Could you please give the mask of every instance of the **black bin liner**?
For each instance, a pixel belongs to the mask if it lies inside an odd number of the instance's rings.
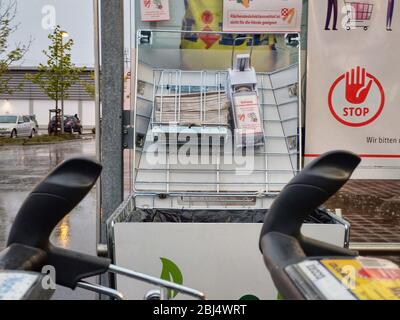
[[[174,209],[136,209],[129,217],[127,222],[139,222],[190,223],[263,223],[266,214],[268,214],[268,210],[216,210],[190,210],[184,209],[180,210]],[[324,209],[317,209],[305,219],[304,223],[331,224],[339,223]]]

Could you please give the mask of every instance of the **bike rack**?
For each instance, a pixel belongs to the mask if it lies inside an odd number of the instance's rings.
[[[154,291],[147,293],[144,297],[145,300],[169,300],[168,289],[179,292],[200,300],[205,300],[206,296],[201,292],[197,290],[186,287],[176,284],[154,277],[141,273],[121,267],[114,265],[110,265],[108,271],[114,274],[118,274],[150,284],[155,285],[160,287],[162,289],[159,291]],[[93,284],[89,283],[85,281],[78,282],[78,287],[83,289],[101,294],[108,296],[117,300],[124,300],[123,294],[116,290],[101,285]]]

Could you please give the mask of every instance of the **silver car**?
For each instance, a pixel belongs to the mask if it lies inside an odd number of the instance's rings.
[[[0,115],[0,137],[8,137],[12,138],[21,137],[27,137],[32,138],[36,133],[36,127],[34,122],[30,120],[28,116],[8,115]]]

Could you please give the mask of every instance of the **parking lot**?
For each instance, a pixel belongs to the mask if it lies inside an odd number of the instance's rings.
[[[95,157],[95,143],[93,137],[88,136],[81,140],[57,144],[29,146],[4,146],[0,148],[0,248],[5,246],[10,227],[23,201],[32,188],[57,165],[64,160],[76,156]],[[400,217],[394,213],[399,211],[397,198],[400,193],[400,183],[396,181],[381,180],[372,182],[361,180],[352,180],[339,193],[327,202],[327,207],[333,210],[338,210],[351,224],[351,241],[358,242],[400,242]],[[59,246],[95,255],[96,193],[94,189],[89,194],[69,216],[65,218],[52,235],[52,241]],[[95,296],[82,291],[73,292],[66,289],[57,290],[56,299],[91,299]],[[125,179],[125,191],[129,191],[128,179]],[[129,159],[126,155],[125,160],[127,169]],[[128,178],[128,168],[125,173]]]
[[[23,201],[33,187],[56,166],[65,159],[76,156],[95,157],[95,151],[94,138],[58,144],[32,146],[6,146],[0,147],[0,245],[2,249],[6,244],[8,233],[11,225]],[[61,247],[74,249],[89,254],[95,254],[95,212],[96,202],[95,197],[96,193],[94,189],[62,222],[56,229],[52,236],[52,242]],[[65,289],[59,289],[53,299],[92,299],[94,295],[80,291],[75,292]]]

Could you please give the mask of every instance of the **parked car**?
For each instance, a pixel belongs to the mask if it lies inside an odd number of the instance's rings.
[[[38,122],[36,118],[36,115],[30,115],[28,116],[27,116],[30,120],[34,122],[36,130],[37,133],[39,129],[39,127]]]
[[[77,116],[77,115],[72,116],[70,115],[64,115],[64,119],[63,123],[64,127],[64,132],[73,134],[71,133],[77,132],[80,134],[84,133],[83,132],[83,127],[80,120]],[[53,116],[50,121],[48,127],[48,133],[51,134],[56,132],[56,116]]]
[[[0,115],[0,137],[9,137],[13,138],[20,137],[27,137],[32,138],[37,132],[36,126],[34,122],[30,120],[29,116],[7,115]]]

